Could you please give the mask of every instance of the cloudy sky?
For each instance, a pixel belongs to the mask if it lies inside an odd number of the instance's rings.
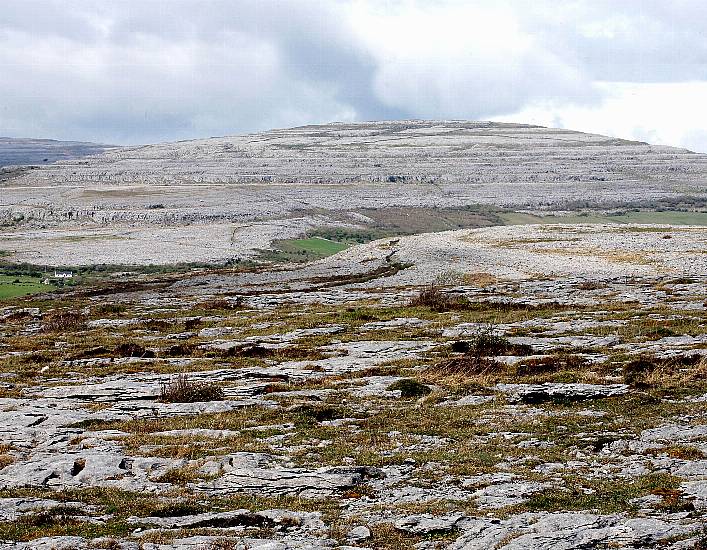
[[[87,140],[124,144],[162,141],[231,134],[312,123],[411,118],[484,119],[525,122],[596,132],[707,151],[707,1],[695,0],[242,0],[1,0],[0,5],[0,135]]]

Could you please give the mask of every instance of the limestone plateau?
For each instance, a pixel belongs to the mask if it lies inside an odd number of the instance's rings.
[[[297,237],[320,226],[383,230],[376,234],[417,233],[502,223],[493,213],[497,209],[545,214],[580,210],[661,209],[703,210],[707,200],[707,156],[679,149],[535,126],[481,122],[435,121],[407,121],[311,126],[240,136],[121,148],[79,160],[60,162],[34,170],[15,170],[0,178],[0,222],[6,227],[0,245],[14,260],[55,265],[68,259],[76,265],[111,263],[167,264],[181,262],[219,262],[252,258],[277,239]]]
[[[249,135],[115,149],[38,168],[14,167],[0,171],[0,549],[245,550],[585,550],[595,548],[706,550],[707,534],[707,156],[680,149],[534,126],[461,121],[407,121],[311,126]]]

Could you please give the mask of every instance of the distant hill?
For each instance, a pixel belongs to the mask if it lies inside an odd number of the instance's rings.
[[[240,184],[433,184],[437,185],[502,184],[564,184],[613,182],[623,186],[631,182],[677,179],[680,185],[697,179],[702,186],[707,168],[707,155],[697,155],[686,150],[561,129],[554,129],[528,125],[465,121],[383,121],[360,123],[338,123],[268,131],[255,134],[116,148],[86,159],[48,166],[23,175],[17,184],[59,185],[106,184]]]
[[[212,263],[260,258],[265,249],[277,261],[308,260],[333,246],[389,237],[502,224],[613,222],[704,224],[707,212],[707,154],[592,134],[520,124],[465,121],[384,121],[359,123],[340,123],[275,130],[246,135],[114,148],[95,155],[27,168],[0,170],[0,250],[7,250],[4,260],[55,265]]]
[[[68,160],[81,158],[90,155],[101,153],[113,148],[113,146],[87,142],[65,141],[60,141],[48,139],[32,139],[0,137],[0,167],[14,165],[40,165],[49,164],[61,160]]]

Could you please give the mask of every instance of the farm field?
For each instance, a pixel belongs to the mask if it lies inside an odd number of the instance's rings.
[[[46,285],[41,282],[41,278],[23,276],[5,275],[0,275],[0,300],[41,292],[49,291],[56,287],[50,285]]]

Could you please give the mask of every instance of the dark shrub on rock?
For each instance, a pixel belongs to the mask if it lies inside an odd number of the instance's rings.
[[[300,416],[302,420],[308,423],[313,422],[318,422],[329,421],[344,418],[346,415],[344,411],[336,407],[323,404],[312,405],[308,404],[303,404],[299,405],[295,405],[287,409],[288,412],[293,413]]]
[[[532,347],[526,344],[516,344],[512,343],[504,336],[496,332],[492,326],[479,330],[470,343],[470,352],[484,356],[509,355],[528,355],[532,353]]]
[[[401,391],[401,398],[414,398],[428,395],[432,391],[430,387],[413,379],[402,379],[395,382],[387,387],[387,391]]]
[[[409,306],[414,307],[428,307],[434,311],[441,312],[457,309],[464,306],[467,302],[463,297],[443,292],[437,286],[431,285],[422,290],[419,294],[410,300]]]
[[[148,350],[136,343],[126,342],[118,345],[114,350],[114,354],[120,357],[129,358],[155,358],[155,352]]]
[[[668,358],[663,358],[650,355],[642,355],[626,363],[623,368],[623,376],[626,383],[638,388],[654,387],[664,385],[674,385],[695,380],[704,379],[707,368],[707,360],[698,354],[690,355],[686,354]]]
[[[453,353],[465,353],[480,356],[490,356],[507,355],[522,356],[532,354],[533,350],[531,346],[526,344],[518,344],[510,342],[506,337],[496,331],[493,326],[479,328],[470,341],[456,341],[450,344],[450,351]]]
[[[504,371],[505,365],[495,360],[495,359],[472,353],[466,353],[466,354],[441,361],[425,369],[426,374],[441,376],[460,376],[467,377],[499,373]]]

